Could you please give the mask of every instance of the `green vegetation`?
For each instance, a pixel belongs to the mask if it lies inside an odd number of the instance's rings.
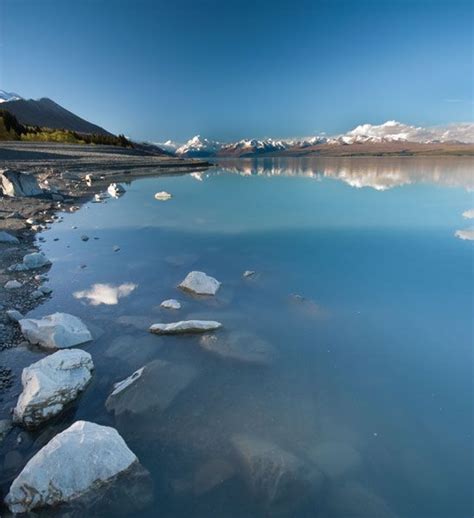
[[[62,129],[53,129],[35,126],[27,126],[20,123],[15,116],[5,110],[0,110],[0,141],[5,140],[13,141],[17,140],[28,141],[51,142],[82,144],[111,145],[125,147],[133,147],[133,143],[127,139],[124,135],[108,135],[79,133],[74,131]]]

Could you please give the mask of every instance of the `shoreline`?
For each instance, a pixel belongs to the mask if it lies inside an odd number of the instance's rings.
[[[8,271],[10,266],[21,261],[27,253],[40,251],[41,232],[48,229],[50,225],[61,218],[61,213],[73,212],[80,209],[84,204],[93,200],[96,194],[106,191],[108,185],[113,182],[126,182],[140,177],[185,174],[189,172],[206,170],[214,165],[204,160],[178,159],[122,149],[103,149],[107,146],[84,146],[72,145],[4,143],[0,143],[0,169],[10,169],[33,173],[42,187],[47,187],[50,191],[43,195],[31,197],[14,197],[0,196],[0,231],[5,231],[17,238],[19,243],[0,243],[0,351],[16,346],[24,341],[17,324],[7,316],[6,310],[15,309],[24,314],[36,308],[50,295],[46,294],[39,299],[33,296],[47,276],[50,266],[19,272]],[[9,371],[5,366],[0,368],[0,388],[9,384]],[[5,283],[16,279],[23,284],[19,289],[5,289]],[[93,182],[86,182],[86,174],[93,177]],[[80,157],[70,155],[72,151],[80,153]],[[56,157],[59,150],[63,158]]]

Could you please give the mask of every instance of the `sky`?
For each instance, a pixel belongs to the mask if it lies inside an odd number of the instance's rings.
[[[389,119],[425,126],[473,120],[473,2],[462,0],[241,0],[237,1],[211,0],[74,0],[0,0],[0,88],[28,98],[48,97],[77,114],[116,133],[147,141],[186,140],[196,134],[223,141],[243,138],[290,137],[342,133],[361,123],[379,124]]]

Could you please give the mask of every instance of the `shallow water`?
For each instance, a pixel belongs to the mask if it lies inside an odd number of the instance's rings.
[[[50,437],[79,418],[115,426],[155,479],[155,505],[137,516],[185,517],[189,516],[256,517],[266,515],[250,493],[238,471],[205,493],[202,488],[212,478],[237,467],[230,438],[241,433],[274,443],[324,472],[325,484],[317,499],[287,516],[457,518],[472,516],[473,450],[472,422],[473,270],[473,222],[461,214],[474,207],[472,161],[467,159],[384,159],[291,159],[226,161],[208,172],[189,175],[138,179],[125,186],[125,196],[99,204],[89,203],[45,232],[41,248],[54,263],[49,273],[53,296],[30,314],[37,317],[60,310],[79,316],[87,323],[97,339],[83,347],[92,354],[96,368],[93,380],[74,408],[37,433],[29,434],[20,449],[24,462]],[[115,418],[103,406],[113,384],[155,359],[194,367],[196,376],[163,413],[150,411],[135,418]],[[269,343],[274,349],[271,365],[255,366],[218,358],[199,347],[199,337],[158,337],[147,333],[148,324],[189,318],[221,320],[226,332],[244,331]],[[202,270],[223,282],[216,298],[196,299],[175,288],[190,270]],[[45,355],[40,350],[19,348],[2,353],[17,370]],[[3,418],[20,390],[18,375],[15,386],[4,398]],[[160,301],[176,297],[184,306],[178,311],[161,309]],[[170,202],[155,201],[155,192],[164,190],[174,194]],[[3,472],[1,483],[6,488],[15,472]],[[244,270],[255,270],[254,277],[242,278]],[[3,444],[2,458],[12,445],[11,440]],[[79,238],[85,233],[91,238],[86,243]]]

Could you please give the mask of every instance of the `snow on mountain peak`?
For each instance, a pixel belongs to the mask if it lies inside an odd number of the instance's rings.
[[[23,98],[17,94],[13,92],[8,92],[4,90],[0,90],[0,103],[11,101],[21,100]]]

